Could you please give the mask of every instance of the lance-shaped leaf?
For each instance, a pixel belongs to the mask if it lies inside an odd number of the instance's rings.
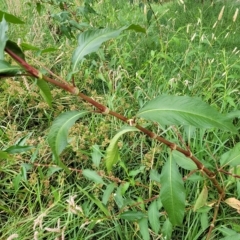
[[[31,146],[25,146],[15,145],[13,146],[12,146],[8,148],[5,150],[4,151],[10,154],[14,154],[26,152],[32,149],[33,148],[35,147]]]
[[[72,57],[72,68],[74,73],[76,69],[79,62],[87,55],[98,50],[102,43],[111,39],[114,38],[118,37],[123,30],[134,30],[140,32],[144,32],[143,28],[137,25],[132,25],[128,26],[125,26],[117,30],[106,29],[88,30],[82,33],[78,36],[78,46],[75,50]]]
[[[98,50],[102,43],[112,38],[119,36],[119,34],[127,27],[123,27],[118,30],[103,29],[93,30],[89,30],[84,32],[79,35],[78,40],[78,46],[74,52],[72,57],[73,69],[73,73],[76,69],[77,65],[86,55],[96,51]]]
[[[105,184],[101,176],[95,171],[88,169],[84,169],[82,172],[83,175],[87,178],[98,184]]]
[[[146,217],[146,214],[142,213],[144,212],[136,211],[129,211],[131,210],[124,212],[121,214],[120,213],[120,218],[123,219],[130,221],[136,221]]]
[[[182,177],[178,170],[178,168],[170,153],[168,161],[164,165],[161,173],[161,177],[160,181],[161,183],[160,198],[162,202],[163,206],[167,213],[169,217],[170,222],[175,226],[177,225],[181,225],[183,220],[185,208],[185,191],[183,182]]]
[[[145,240],[150,240],[150,236],[148,226],[148,222],[147,218],[142,218],[142,219],[138,221],[139,226],[139,230],[142,236],[142,239]]]
[[[6,43],[6,48],[10,49],[10,50],[24,60],[25,60],[25,56],[22,50],[17,44],[17,43],[14,42],[10,40],[9,39]]]
[[[155,233],[159,233],[158,232],[160,228],[160,223],[159,219],[160,215],[157,202],[156,200],[154,201],[150,204],[150,205],[148,209],[148,216],[149,222],[152,228]]]
[[[98,198],[95,197],[97,196],[93,196],[93,195],[89,193],[91,191],[87,191],[84,189],[80,187],[82,186],[76,185],[77,187],[80,191],[81,192],[90,199],[93,203],[97,205],[100,210],[108,217],[110,217],[111,216],[109,211]]]
[[[118,147],[117,142],[118,144],[118,139],[125,133],[135,131],[139,131],[137,128],[129,126],[128,126],[121,128],[117,134],[112,138],[108,147],[106,151],[106,163],[107,171],[110,172],[112,168],[112,167],[119,159],[119,154]]]
[[[172,230],[173,232],[173,227],[170,221],[168,220],[170,219],[166,219],[166,220],[163,225],[162,228],[163,239],[167,240],[171,240]]]
[[[214,127],[234,132],[237,132],[236,128],[234,127],[229,118],[223,115],[218,112],[213,108],[207,104],[198,99],[185,96],[177,96],[163,95],[154,99],[149,102],[138,112],[137,116],[146,119],[157,122],[162,125],[189,125],[201,128],[209,128]]]
[[[8,22],[16,24],[24,24],[24,22],[20,19],[13,15],[3,11],[0,11],[0,20],[4,19],[3,18],[3,16],[6,20]]]
[[[202,190],[197,199],[194,205],[193,211],[197,211],[197,210],[205,205],[208,197],[208,189],[206,185],[204,185]]]
[[[232,149],[222,155],[220,159],[221,167],[226,167],[224,166],[230,165],[232,167],[239,165],[240,165],[240,143],[237,143]]]
[[[4,60],[0,60],[0,76],[12,76],[18,73],[21,69],[19,66],[12,66],[7,62]]]
[[[10,156],[7,152],[3,151],[0,150],[0,159],[8,159]]]
[[[40,89],[40,93],[43,98],[47,103],[51,108],[52,106],[52,97],[50,89],[48,83],[41,79],[37,79],[37,85]]]
[[[4,51],[6,43],[8,39],[6,32],[7,32],[8,28],[7,22],[6,22],[4,18],[3,18],[1,22],[0,23],[0,60],[3,60],[4,58]]]
[[[67,171],[67,169],[65,165],[60,161],[59,156],[68,144],[67,137],[68,139],[68,132],[69,130],[75,122],[76,121],[81,117],[85,116],[88,112],[89,111],[80,111],[82,112],[76,111],[68,111],[70,112],[65,112],[59,115],[54,121],[50,129],[48,136],[48,143],[50,146],[54,156],[57,161],[59,165]]]
[[[175,150],[172,151],[172,156],[175,162],[181,167],[187,170],[193,170],[197,169],[197,168],[196,164],[192,161],[191,160],[191,159],[186,157],[186,156],[179,152]]]
[[[105,205],[107,205],[108,202],[113,191],[116,187],[116,183],[113,182],[113,183],[108,184],[106,188],[103,193],[102,199],[102,203]]]

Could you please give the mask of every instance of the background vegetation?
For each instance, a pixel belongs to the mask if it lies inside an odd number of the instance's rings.
[[[122,137],[118,143],[121,159],[109,176],[105,169],[105,152],[110,140],[124,124],[108,115],[95,114],[80,120],[70,130],[69,144],[61,156],[62,161],[70,168],[70,175],[53,164],[51,150],[46,141],[46,137],[53,120],[61,113],[70,110],[92,110],[91,106],[73,96],[67,95],[63,90],[51,87],[51,92],[54,100],[52,107],[44,102],[35,81],[26,77],[1,79],[0,90],[0,147],[3,151],[14,144],[34,146],[30,151],[15,154],[6,159],[0,158],[0,212],[0,239],[171,239],[205,239],[213,216],[213,206],[218,198],[216,190],[198,170],[187,178],[189,171],[181,168],[187,195],[185,215],[182,226],[173,227],[169,221],[158,196],[161,186],[159,180],[162,166],[167,159],[167,147],[139,133],[131,133]],[[25,24],[9,25],[8,35],[11,40],[19,43],[24,48],[29,63],[46,73],[50,70],[64,79],[68,78],[72,53],[77,44],[76,35],[88,29],[110,28],[117,29],[128,24],[137,24],[146,29],[146,34],[126,31],[117,38],[106,42],[97,52],[90,55],[81,63],[81,69],[75,77],[75,82],[81,91],[117,112],[131,118],[148,101],[161,94],[199,97],[223,114],[239,110],[240,42],[240,17],[235,15],[239,5],[239,1],[204,1],[172,1],[164,2],[114,0],[94,1],[71,0],[66,4],[62,1],[53,1],[1,0],[4,11],[19,17]],[[220,157],[239,142],[240,136],[214,129],[210,131],[170,127],[163,130],[158,126],[142,120],[143,125],[173,142],[183,145],[186,141],[198,158],[209,168],[214,171],[218,169]],[[233,209],[222,202],[211,239],[227,239],[240,234],[239,205]],[[240,198],[240,183],[238,178],[221,174],[218,179],[225,187],[227,197]],[[97,171],[104,181],[89,176],[88,172],[82,173],[83,168]],[[201,193],[206,195],[204,203],[196,207],[196,201]],[[142,214],[146,215],[149,220],[147,231],[143,230],[146,224]],[[227,172],[238,174],[240,170],[237,166]],[[235,117],[234,124],[239,130],[239,117]],[[106,216],[105,205],[112,216]],[[180,133],[184,141],[178,140]]]

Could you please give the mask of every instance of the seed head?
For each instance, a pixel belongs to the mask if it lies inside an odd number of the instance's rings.
[[[219,22],[222,18],[224,12],[225,6],[223,6],[220,12],[218,18],[218,20]]]
[[[239,10],[238,8],[237,8],[234,14],[233,18],[233,22],[235,22],[237,18]]]

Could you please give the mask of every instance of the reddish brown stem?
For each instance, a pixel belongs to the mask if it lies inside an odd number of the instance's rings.
[[[219,194],[219,198],[215,206],[214,213],[214,215],[211,223],[209,229],[206,239],[207,240],[209,240],[211,236],[212,231],[215,225],[215,221],[216,221],[219,209],[219,207],[220,203],[224,196],[221,194]]]
[[[41,73],[22,59],[17,55],[10,50],[11,49],[6,48],[5,51],[16,61],[29,73],[34,77],[42,79],[71,93],[78,96],[94,106],[98,109],[104,114],[108,114],[113,116],[129,124],[133,121],[115,112],[110,110],[105,106],[97,102],[91,98],[82,93],[76,93],[76,87],[71,85],[66,82],[60,82],[46,76],[41,76]],[[179,151],[194,162],[199,170],[205,173],[216,188],[222,199],[224,196],[224,191],[222,187],[221,187],[216,179],[216,175],[208,169],[194,156],[190,150],[186,150],[181,148],[175,144],[159,136],[143,127],[139,125],[134,126],[149,137],[167,145],[170,149]]]
[[[227,175],[229,175],[235,178],[240,178],[240,175],[234,174],[230,172],[228,172],[222,169],[218,169],[218,172],[221,172]]]

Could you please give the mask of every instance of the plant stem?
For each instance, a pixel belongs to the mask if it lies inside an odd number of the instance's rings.
[[[105,106],[97,102],[91,98],[82,93],[78,92],[75,87],[71,85],[66,82],[60,82],[48,77],[43,75],[36,69],[30,65],[17,55],[9,49],[5,47],[5,51],[17,62],[31,75],[36,78],[42,79],[71,93],[72,94],[77,95],[81,98],[89,103],[99,109],[102,114],[108,114],[113,116],[132,126],[133,119],[129,119],[122,115],[116,112],[112,111]],[[216,174],[212,172],[201,163],[201,161],[196,158],[189,149],[187,150],[183,149],[177,145],[161,137],[141,126],[137,124],[134,126],[149,137],[167,145],[171,150],[175,150],[183,154],[194,162],[199,170],[205,173],[209,179],[217,189],[218,192],[221,197],[221,199],[224,198],[224,190],[216,179]]]

